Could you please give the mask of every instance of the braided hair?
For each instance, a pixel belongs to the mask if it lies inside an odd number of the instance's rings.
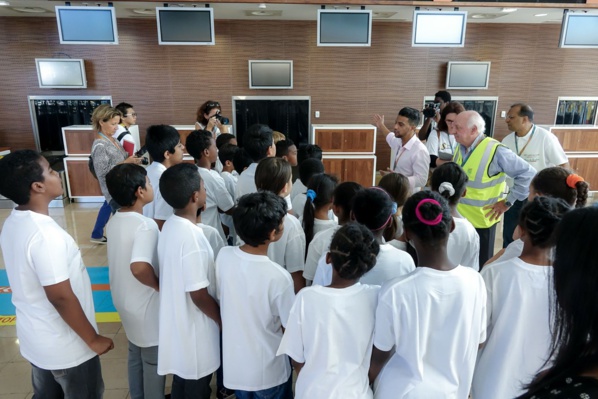
[[[340,277],[347,280],[359,279],[361,277],[375,266],[380,247],[370,230],[366,227],[358,223],[350,223],[343,226],[337,231],[332,239],[329,252],[332,265]]]
[[[553,232],[557,224],[565,213],[571,209],[570,205],[562,199],[558,198],[542,197],[534,197],[533,201],[528,202],[521,210],[519,218],[519,225],[526,230],[531,240],[531,244],[535,247],[548,248],[554,245],[554,241]]]

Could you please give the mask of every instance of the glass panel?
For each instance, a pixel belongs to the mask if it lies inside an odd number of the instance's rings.
[[[571,99],[569,100],[559,100],[557,108],[557,112],[555,122],[556,125],[593,125],[595,124],[598,99],[590,100],[579,100]]]

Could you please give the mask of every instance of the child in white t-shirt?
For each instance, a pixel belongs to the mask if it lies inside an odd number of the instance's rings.
[[[194,159],[205,187],[207,197],[205,210],[202,211],[202,223],[216,228],[224,241],[226,238],[218,212],[232,213],[234,202],[225,185],[224,180],[217,171],[211,169],[211,165],[215,162],[218,156],[218,151],[212,133],[204,130],[190,132],[186,140],[186,147],[188,152]]]
[[[402,214],[406,238],[416,249],[419,267],[411,273],[387,283],[381,288],[377,310],[370,379],[374,384],[375,398],[435,398],[468,399],[478,346],[486,340],[486,292],[484,283],[479,273],[469,267],[457,266],[450,261],[446,249],[450,231],[454,226],[448,203],[436,192],[422,191],[413,195],[404,205]]]
[[[312,177],[317,174],[324,173],[325,171],[322,161],[318,159],[311,158],[302,162],[299,166],[299,178],[296,180],[301,182],[301,185],[306,188],[302,191],[298,192],[295,196],[291,197],[293,213],[297,218],[301,217],[303,214],[307,197],[307,187]]]
[[[99,356],[114,348],[112,340],[97,333],[90,280],[76,242],[49,215],[49,203],[63,193],[62,182],[59,175],[39,153],[29,150],[22,150],[11,153],[0,160],[0,194],[18,204],[4,223],[0,236],[0,242],[16,312],[17,333],[21,355],[32,364],[32,381],[34,397],[60,397],[101,399],[104,391]]]
[[[407,177],[399,173],[390,173],[383,176],[379,181],[377,186],[385,190],[397,205],[397,213],[395,214],[396,222],[396,230],[390,229],[386,229],[383,236],[386,241],[397,249],[406,250],[409,248],[403,240],[403,230],[401,218],[401,214],[402,208],[408,198],[411,194],[411,186]]]
[[[280,265],[288,271],[293,279],[296,293],[305,286],[305,281],[302,275],[304,267],[305,251],[306,246],[305,235],[300,223],[296,217],[289,214],[284,220],[284,230],[280,239],[270,245],[268,249],[268,256],[274,262]],[[291,180],[292,176],[292,172],[290,164],[282,158],[265,158],[257,165],[255,176],[255,182],[258,189],[264,191],[269,191],[280,196],[284,199],[289,197],[292,184]]]
[[[226,187],[234,202],[236,203],[235,191],[239,174],[234,170],[233,160],[239,149],[235,144],[228,143],[218,148],[218,157],[222,165],[222,170],[220,174],[224,181]],[[228,232],[227,241],[232,243],[236,234],[234,230],[234,224],[232,219],[232,215],[226,214],[220,214],[222,224],[228,228]]]
[[[114,305],[119,314],[129,342],[128,359],[128,368],[129,390],[133,398],[160,399],[164,398],[165,376],[157,374],[158,348],[159,288],[158,277],[159,273],[157,249],[159,229],[155,221],[142,215],[143,206],[153,200],[153,188],[143,167],[132,164],[118,164],[106,176],[106,183],[111,196],[120,208],[110,220],[107,226],[107,235],[110,239],[107,250],[111,293]]]
[[[374,319],[379,287],[359,284],[359,278],[375,266],[379,245],[368,228],[357,223],[350,223],[340,228],[333,237],[326,260],[333,265],[332,283],[328,287],[319,286],[309,287],[300,291],[295,300],[278,353],[290,355],[298,376],[295,389],[295,398],[338,398],[373,398],[373,394],[369,386],[368,373],[371,355],[375,320]]]
[[[174,210],[174,214],[165,222],[159,238],[158,249],[160,268],[160,315],[158,371],[161,375],[173,373],[172,398],[180,398],[191,397],[203,399],[209,399],[211,394],[210,383],[213,372],[217,370],[220,364],[220,355],[219,330],[221,323],[219,307],[214,298],[213,252],[201,228],[196,225],[197,211],[205,206],[206,192],[196,166],[184,163],[166,169],[160,180],[160,188],[165,200]]]
[[[241,197],[233,215],[237,233],[244,243],[239,247],[226,247],[221,250],[216,263],[217,290],[221,308],[223,329],[222,333],[223,351],[224,385],[230,389],[234,389],[237,398],[267,398],[280,399],[292,397],[292,383],[290,363],[288,357],[276,355],[294,298],[293,282],[288,272],[267,257],[268,247],[282,237],[284,227],[283,220],[288,217],[284,200],[271,192],[257,192]]]
[[[522,208],[519,220],[519,227],[524,247],[520,256],[503,262],[498,262],[483,268],[481,274],[486,284],[488,299],[488,337],[484,346],[479,352],[473,380],[472,393],[473,398],[493,399],[512,398],[520,396],[525,392],[524,385],[528,383],[544,368],[550,366],[546,362],[550,352],[551,337],[550,318],[550,292],[552,284],[552,252],[554,243],[553,232],[564,213],[571,209],[564,200],[545,197],[537,197]]]
[[[197,226],[201,228],[212,249],[214,255],[214,259],[216,259],[221,249],[226,246],[226,242],[222,238],[219,232],[213,227],[202,223],[202,218],[201,214],[203,209],[199,209],[196,221],[197,221]]]
[[[268,157],[274,157],[276,153],[276,148],[273,140],[272,129],[266,125],[260,124],[255,124],[248,128],[247,132],[243,137],[244,141],[243,148],[252,160],[252,162],[240,175],[238,179],[235,195],[237,200],[243,195],[257,191],[255,176],[257,166],[260,161]]]
[[[333,199],[333,193],[338,183],[338,179],[334,176],[324,173],[313,175],[310,180],[306,194],[306,200],[301,218],[302,226],[305,233],[307,247],[309,245],[316,234],[329,228],[337,225],[337,221],[329,219],[329,213],[332,207]]]

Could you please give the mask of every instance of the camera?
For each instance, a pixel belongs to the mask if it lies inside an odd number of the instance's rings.
[[[422,110],[424,117],[428,118],[432,118],[435,117],[440,108],[440,104],[438,103],[430,103]]]
[[[148,152],[148,151],[145,145],[138,150],[138,151],[134,153],[134,156],[137,158],[141,158],[141,163],[144,165],[148,165],[149,163],[149,159],[143,156]]]
[[[229,124],[230,121],[229,118],[225,117],[221,115],[219,109],[216,114],[214,116],[221,124],[225,125]]]

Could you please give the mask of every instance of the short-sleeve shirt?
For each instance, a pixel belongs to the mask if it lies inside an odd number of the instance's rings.
[[[455,229],[450,233],[447,248],[447,253],[449,258],[453,264],[471,267],[477,271],[479,268],[479,261],[480,241],[478,233],[473,226],[467,219],[454,217]]]
[[[257,189],[255,181],[255,174],[258,163],[254,162],[247,167],[239,176],[237,183],[236,191],[235,196],[236,202],[244,195],[252,193],[257,192]]]
[[[159,187],[159,181],[162,174],[167,168],[162,164],[154,161],[146,169],[149,180],[154,190],[154,200],[143,207],[143,215],[150,218],[158,220],[167,220],[174,212],[172,207],[168,205],[162,196]]]
[[[336,232],[341,226],[337,225],[328,229],[315,234],[309,245],[303,275],[305,279],[313,281],[315,276],[319,261],[323,254],[325,254],[329,249],[332,238]]]
[[[451,160],[455,150],[457,146],[454,136],[442,131],[432,130],[426,141],[426,147],[431,157],[433,155],[445,160]]]
[[[227,189],[224,180],[218,172],[206,168],[198,167],[199,172],[204,184],[206,192],[206,207],[202,212],[202,223],[214,227],[219,233],[224,241],[225,237],[218,210],[228,211],[234,206],[234,202]]]
[[[288,214],[284,218],[284,230],[280,239],[270,244],[268,250],[268,257],[274,262],[280,265],[290,273],[303,271],[305,263],[304,261],[306,252],[306,241],[305,234],[299,221],[295,216]]]
[[[394,156],[391,162],[391,168],[393,172],[400,173],[408,178],[410,185],[412,191],[417,191],[426,185],[429,172],[430,158],[429,153],[425,145],[418,139],[416,134],[405,144],[391,132],[387,135],[386,140],[389,145],[394,152]]]
[[[203,223],[196,223],[201,228],[213,251],[214,255],[214,259],[216,258],[219,252],[222,248],[226,246],[226,242],[222,238],[220,234],[216,229],[211,226],[207,225]]]

